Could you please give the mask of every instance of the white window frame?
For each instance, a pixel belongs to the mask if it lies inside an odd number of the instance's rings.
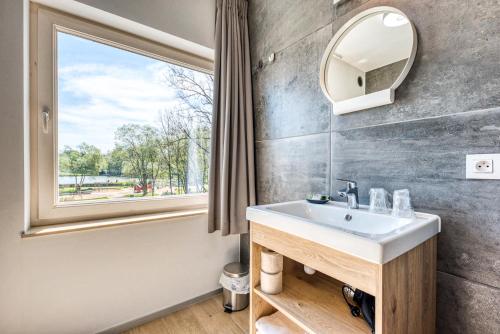
[[[30,9],[30,137],[31,201],[30,210],[31,226],[39,226],[138,215],[184,210],[207,208],[208,194],[191,194],[168,197],[102,202],[81,202],[58,204],[58,194],[57,99],[57,32],[63,32],[160,60],[207,73],[213,74],[213,61],[112,28],[40,5],[32,3]],[[44,128],[43,111],[48,111],[49,119]]]

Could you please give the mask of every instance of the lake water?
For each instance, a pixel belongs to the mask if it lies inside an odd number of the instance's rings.
[[[84,182],[85,184],[94,183],[104,183],[129,182],[135,182],[138,180],[137,179],[125,177],[107,176],[86,176]],[[72,176],[59,176],[58,181],[60,185],[74,185],[76,179]]]

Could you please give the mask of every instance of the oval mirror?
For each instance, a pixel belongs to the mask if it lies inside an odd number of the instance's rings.
[[[323,92],[333,104],[333,110],[336,115],[392,103],[394,102],[394,91],[402,82],[408,73],[414,61],[417,44],[417,39],[415,27],[405,14],[397,9],[383,6],[371,8],[357,15],[340,28],[329,44],[322,59],[320,74],[320,82]]]

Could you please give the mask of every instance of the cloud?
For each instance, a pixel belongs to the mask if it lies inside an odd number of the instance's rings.
[[[82,142],[86,142],[95,145],[104,151],[110,150],[114,145],[114,132],[119,126],[129,123],[149,124],[153,125],[157,123],[160,111],[173,106],[177,104],[175,92],[162,81],[162,73],[170,65],[161,63],[142,67],[129,68],[118,65],[113,66],[89,63],[73,65],[64,67],[59,70],[59,108],[58,112],[59,122],[59,147],[66,145],[75,146]]]

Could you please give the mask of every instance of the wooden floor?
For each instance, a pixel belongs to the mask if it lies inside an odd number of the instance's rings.
[[[208,300],[191,306],[141,326],[137,327],[123,333],[126,334],[182,334],[186,333],[201,334],[245,334],[249,332],[249,308],[241,311],[229,314],[224,312],[222,305],[222,295],[218,295]]]

